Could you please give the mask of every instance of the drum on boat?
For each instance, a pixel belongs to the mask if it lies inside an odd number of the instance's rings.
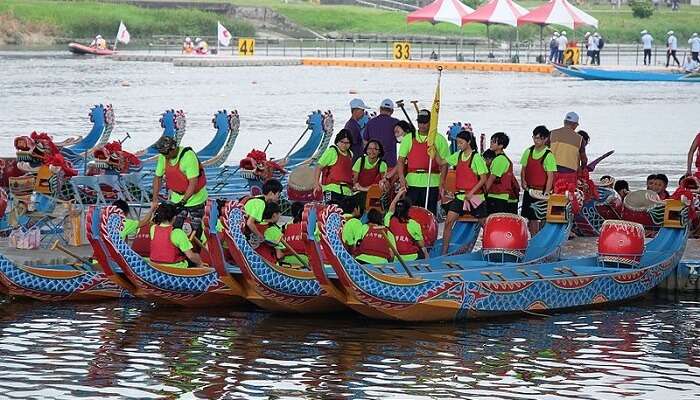
[[[621,216],[623,220],[636,222],[641,224],[645,227],[652,227],[659,226],[663,221],[663,217],[664,203],[654,191],[648,190],[639,190],[628,193],[623,200],[622,214]]]
[[[492,262],[520,262],[524,256],[528,245],[529,237],[529,232],[527,226],[527,220],[521,216],[508,213],[497,213],[489,216],[486,221],[483,228],[482,251],[485,260]]]
[[[315,175],[315,169],[309,166],[301,165],[294,169],[289,176],[287,190],[288,200],[293,201],[309,202],[312,201],[321,201],[324,195],[320,192],[314,193],[314,188],[316,184]]]
[[[641,224],[629,221],[613,220],[608,220],[603,223],[598,241],[598,257],[599,261],[607,266],[619,267],[620,266],[635,266],[639,265],[645,246],[644,242],[645,234],[644,228]]]

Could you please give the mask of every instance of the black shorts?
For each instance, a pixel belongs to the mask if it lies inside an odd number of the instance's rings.
[[[464,205],[464,201],[455,198],[448,203],[444,206],[446,211],[456,213],[460,216],[462,216],[468,212],[463,209]],[[488,213],[486,202],[484,200],[479,206],[474,209],[468,211],[470,215],[476,218],[483,218],[487,217]]]
[[[529,220],[544,220],[546,216],[542,216],[542,218],[538,218],[535,211],[532,207],[533,204],[544,200],[538,200],[529,195],[529,191],[525,191],[523,197],[523,201],[520,215]]]
[[[414,187],[408,186],[406,195],[411,201],[413,206],[425,207],[426,187]],[[431,187],[428,191],[428,200],[427,209],[433,213],[437,214],[437,209],[436,209],[439,196],[439,187]]]
[[[509,203],[507,200],[489,197],[487,197],[487,209],[489,215],[497,213],[509,213],[511,208]]]
[[[518,202],[513,202],[509,201],[508,203],[508,207],[507,212],[512,213],[517,215],[518,213]]]

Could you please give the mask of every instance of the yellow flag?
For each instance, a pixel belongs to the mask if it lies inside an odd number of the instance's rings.
[[[435,145],[435,140],[437,135],[439,114],[440,106],[440,85],[441,71],[438,78],[436,90],[431,112],[427,144],[428,142],[428,153],[431,159],[435,157],[436,152]]]

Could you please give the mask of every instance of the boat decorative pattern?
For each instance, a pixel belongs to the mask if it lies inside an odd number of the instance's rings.
[[[263,294],[277,300],[284,300],[294,304],[298,304],[326,293],[311,273],[307,279],[284,273],[284,268],[272,267],[251,247],[242,230],[245,220],[242,205],[235,200],[227,203],[222,212],[222,218],[225,232],[235,245],[242,253],[247,265],[240,266],[243,270],[247,269],[255,280],[256,288]]]
[[[104,116],[105,126],[104,131],[98,142],[95,146],[95,148],[102,147],[108,143],[115,124],[115,116],[112,104],[106,104],[104,111]]]
[[[312,163],[317,161],[323,153],[327,149],[333,134],[334,126],[334,118],[331,112],[328,111],[321,113],[321,111],[315,111],[309,118],[309,125],[320,123],[324,134],[320,144],[316,151],[310,159]]]

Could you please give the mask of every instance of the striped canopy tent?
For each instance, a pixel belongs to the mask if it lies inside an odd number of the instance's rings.
[[[490,35],[489,26],[492,24],[498,24],[509,25],[517,28],[518,24],[518,18],[524,15],[528,14],[528,10],[511,0],[490,0],[489,2],[480,7],[472,13],[462,18],[462,22],[465,24],[472,22],[482,23],[486,25],[487,31],[487,37],[490,50]]]
[[[540,33],[542,46],[544,46],[543,37],[543,29],[545,25],[558,25],[567,27],[573,29],[583,26],[589,26],[598,27],[598,20],[592,16],[577,8],[571,4],[566,0],[550,0],[550,1],[532,10],[527,14],[518,18],[518,25],[531,24],[536,24],[540,26]]]
[[[464,23],[462,19],[475,10],[458,0],[436,0],[426,6],[408,14],[407,19],[407,23],[424,22],[429,22],[433,24],[441,22],[446,22],[462,27]],[[460,31],[460,48],[462,47],[463,35]]]

